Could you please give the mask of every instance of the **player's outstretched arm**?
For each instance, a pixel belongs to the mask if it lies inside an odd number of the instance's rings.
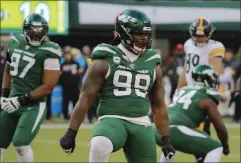
[[[216,131],[218,137],[222,144],[224,149],[223,148],[223,152],[226,156],[227,155],[231,152],[229,150],[228,137],[228,133],[221,116],[220,115],[218,111],[218,107],[216,102],[215,102],[211,99],[203,99],[199,104],[201,109],[207,109],[208,115],[208,116],[213,124]]]
[[[162,80],[162,73],[160,67],[161,66],[157,66],[155,70],[156,72],[156,79],[149,96],[150,100],[151,107],[153,115],[153,120],[155,124],[158,131],[162,137],[161,136],[162,142],[162,150],[164,154],[167,159],[171,159],[175,152],[175,150],[172,145],[169,139],[169,129],[168,116],[166,106],[164,99],[165,92]]]
[[[74,108],[74,110],[71,117],[70,124],[69,128],[66,133],[60,140],[60,144],[64,151],[69,154],[74,152],[75,146],[75,138],[76,136],[81,123],[82,123],[88,110],[95,100],[96,97],[99,93],[101,89],[105,79],[105,76],[108,70],[108,64],[107,60],[103,59],[96,59],[98,60],[94,60],[91,66],[87,71],[85,77],[84,76],[82,87],[80,92],[79,99]]]
[[[185,76],[186,67],[184,64],[183,70],[178,79],[178,83],[177,87],[178,89],[187,85],[186,79]]]
[[[7,51],[6,58],[7,62],[6,62],[4,70],[2,85],[0,105],[0,109],[6,110],[5,109],[5,107],[7,103],[10,92],[11,83],[10,68],[11,59],[10,58],[8,53]]]
[[[10,70],[10,66],[11,60],[8,52],[7,51],[6,58],[6,62],[4,70],[2,85],[2,95],[0,96],[5,97],[7,98],[8,97],[10,93],[11,81]]]
[[[9,89],[10,92],[11,80],[10,71],[10,67],[9,63],[6,63],[5,65],[3,77],[2,86],[3,92],[1,93],[4,93],[4,89],[7,90],[5,89]],[[10,93],[9,91],[8,95]],[[8,97],[8,96],[9,95],[5,96]]]
[[[74,110],[71,117],[70,124],[70,128],[76,131],[78,131],[80,125],[84,119],[87,112],[90,107],[94,102],[96,98],[99,93],[105,79],[105,76],[108,70],[108,65],[107,60],[101,59],[97,59],[99,60],[94,60],[94,61],[89,69],[88,69],[86,74],[84,78],[79,97],[79,99],[74,108]]]
[[[156,79],[151,91],[150,96],[150,102],[153,115],[153,119],[157,129],[162,136],[168,136],[169,134],[169,127],[167,111],[166,106],[164,99],[165,92],[164,87],[162,81],[162,74],[161,70],[159,66],[157,66],[155,70],[156,70]]]

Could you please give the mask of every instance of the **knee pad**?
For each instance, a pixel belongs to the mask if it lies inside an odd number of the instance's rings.
[[[15,145],[15,148],[19,156],[23,156],[24,155],[30,151],[32,150],[30,146],[30,145],[26,146],[20,146],[16,147]]]
[[[111,141],[111,140],[106,137],[102,136],[95,136],[97,137],[93,137],[91,141],[91,151],[101,154],[110,154],[113,150],[113,145]]]

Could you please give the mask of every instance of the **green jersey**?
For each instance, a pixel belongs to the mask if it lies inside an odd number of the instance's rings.
[[[139,117],[147,115],[149,108],[149,104],[148,95],[154,83],[156,77],[155,70],[156,65],[161,64],[161,58],[159,54],[157,54],[155,50],[150,49],[145,52],[139,56],[139,58],[134,61],[130,61],[123,51],[123,46],[114,46],[107,44],[100,44],[94,49],[93,54],[93,60],[98,59],[105,59],[108,61],[109,67],[103,86],[100,93],[100,102],[98,108],[98,116],[109,115],[116,115],[130,117]]]
[[[205,86],[199,85],[191,85],[178,90],[174,95],[172,104],[170,104],[168,108],[169,124],[172,125],[183,125],[191,128],[195,128],[199,126],[200,123],[206,119],[207,115],[207,113],[205,109],[201,109],[199,106],[199,102],[203,99],[211,98],[212,99],[216,102],[217,102],[218,104],[221,99],[221,95],[214,89]]]
[[[11,37],[9,44],[8,53],[7,59],[10,64],[11,86],[11,91],[10,96],[16,96],[28,93],[32,91],[38,87],[43,84],[43,74],[44,70],[45,60],[49,58],[57,58],[60,62],[61,53],[61,49],[59,45],[53,42],[47,41],[43,42],[40,46],[36,47],[30,46],[25,40],[24,35],[18,34]]]

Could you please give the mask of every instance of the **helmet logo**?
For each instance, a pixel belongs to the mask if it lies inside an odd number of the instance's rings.
[[[143,27],[143,31],[152,31],[151,27]]]
[[[128,15],[120,15],[118,18],[118,20],[122,21],[124,23],[130,22],[134,23],[137,22],[137,19]]]
[[[206,69],[208,70],[204,70],[203,73],[208,75],[209,76],[214,80],[215,76],[214,78],[214,71],[211,69]]]
[[[41,26],[43,24],[40,22],[32,22],[32,25],[35,26]]]
[[[125,41],[129,44],[131,44],[131,41],[129,40]]]

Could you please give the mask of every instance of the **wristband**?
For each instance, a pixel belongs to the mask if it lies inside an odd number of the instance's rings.
[[[162,144],[171,144],[171,142],[169,138],[169,136],[165,136],[161,137],[161,140]]]
[[[24,105],[33,103],[34,101],[34,99],[33,101],[30,93],[27,94],[25,94],[23,95],[18,97],[18,98],[20,105]]]
[[[70,128],[69,127],[66,133],[66,136],[74,137],[75,138],[77,134],[77,131],[74,130]]]
[[[3,88],[2,91],[2,95],[0,96],[7,98],[8,98],[10,93],[10,89],[8,88]]]

